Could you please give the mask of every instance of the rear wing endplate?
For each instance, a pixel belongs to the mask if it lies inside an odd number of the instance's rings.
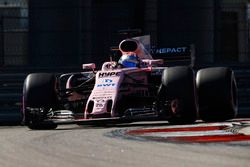
[[[195,46],[196,45],[192,44],[188,46],[169,47],[163,48],[156,48],[152,47],[151,50],[151,55],[152,55],[154,59],[162,59],[164,60],[164,64],[168,66],[169,65],[175,65],[179,64],[184,65],[189,65],[193,67],[195,64]]]

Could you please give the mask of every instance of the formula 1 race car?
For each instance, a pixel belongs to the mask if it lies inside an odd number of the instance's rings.
[[[233,71],[229,68],[225,67],[213,67],[201,69],[194,73],[192,66],[175,66],[167,67],[165,59],[153,59],[150,52],[146,50],[142,42],[135,38],[130,38],[122,41],[119,46],[122,56],[119,61],[113,61],[105,62],[100,70],[96,70],[95,64],[83,64],[83,72],[62,74],[58,75],[47,73],[33,73],[28,75],[24,81],[23,92],[23,107],[22,111],[24,124],[31,129],[53,129],[62,124],[78,124],[82,125],[87,124],[100,125],[147,120],[165,120],[172,124],[181,124],[194,123],[198,118],[208,122],[215,121],[222,121],[236,117],[237,111],[237,87]],[[190,52],[190,48],[179,47],[175,48],[167,48],[153,51],[158,53],[167,52],[175,52],[175,56],[186,49]]]

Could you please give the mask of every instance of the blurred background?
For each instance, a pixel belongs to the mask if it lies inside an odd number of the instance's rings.
[[[28,73],[35,72],[53,72],[57,73],[77,71],[81,71],[81,64],[93,62],[100,66],[103,61],[109,60],[110,50],[110,46],[117,46],[122,38],[117,32],[123,29],[130,29],[137,28],[142,30],[141,35],[151,35],[151,45],[158,47],[180,46],[194,44],[196,49],[196,68],[200,68],[208,66],[228,66],[234,69],[238,83],[239,91],[239,112],[242,117],[250,114],[250,0],[146,0],[0,0],[0,119],[0,123],[9,122],[20,122],[21,116],[20,112],[21,106],[23,80]]]

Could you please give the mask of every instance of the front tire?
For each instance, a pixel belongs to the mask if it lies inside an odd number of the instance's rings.
[[[192,123],[196,121],[197,113],[197,105],[196,86],[194,77],[194,73],[192,69],[192,68],[184,66],[178,66],[176,67],[170,67],[164,70],[162,76],[162,83],[158,92],[158,103],[165,103],[165,105],[160,105],[165,107],[166,108],[162,110],[165,110],[170,116],[168,120],[171,124],[183,124]]]
[[[50,109],[55,108],[58,102],[57,96],[55,88],[56,88],[56,78],[53,74],[41,73],[36,73],[32,74],[29,74],[26,78],[24,83],[23,92],[23,113],[24,119],[23,117],[24,124],[28,126],[31,129],[55,129],[57,126],[53,124],[48,124],[44,123],[44,121],[47,117],[47,115]]]

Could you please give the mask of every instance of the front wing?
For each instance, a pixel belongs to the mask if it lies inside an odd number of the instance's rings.
[[[120,117],[102,118],[81,119],[62,119],[46,120],[42,123],[47,124],[65,125],[69,124],[88,125],[100,125],[117,124],[134,122],[145,121],[149,121],[166,120],[166,118],[161,117],[156,111],[152,109],[147,108],[145,109],[129,109],[124,116]]]

